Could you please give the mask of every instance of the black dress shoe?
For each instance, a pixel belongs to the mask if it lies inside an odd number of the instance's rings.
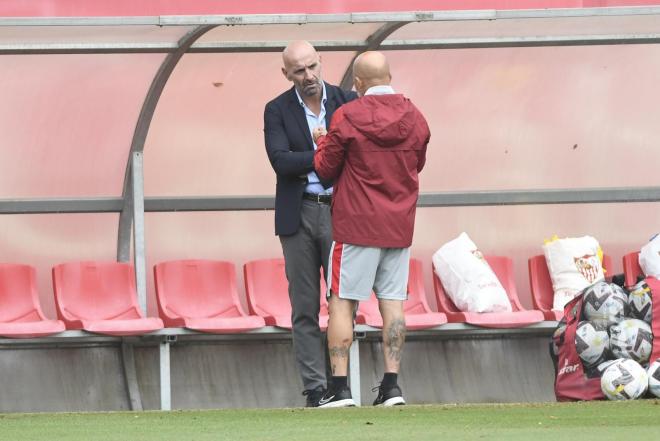
[[[318,386],[317,388],[309,390],[305,390],[302,395],[306,396],[306,407],[319,407],[319,402],[326,392],[326,389],[322,386]]]

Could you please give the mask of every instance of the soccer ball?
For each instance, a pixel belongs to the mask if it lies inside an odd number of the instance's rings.
[[[650,393],[657,397],[660,397],[660,359],[656,359],[649,367],[647,371],[649,384],[648,388]]]
[[[610,348],[615,357],[632,359],[639,363],[644,364],[648,362],[652,348],[653,336],[651,328],[646,322],[636,319],[626,319],[610,327]]]
[[[627,359],[621,359],[614,363],[605,370],[601,378],[601,388],[605,396],[611,400],[623,400],[636,399],[644,395],[648,387],[648,376],[646,370],[638,363],[633,360]]]
[[[607,368],[608,368],[614,364],[619,362],[624,359],[617,359],[613,360],[608,360],[604,361],[597,365],[596,370],[597,376],[601,378],[603,374]]]
[[[623,320],[628,313],[628,298],[627,294],[622,288],[617,285],[602,281],[596,283],[585,289],[583,296],[584,300],[584,314],[587,320],[598,323],[606,327]]]
[[[575,345],[577,353],[587,368],[595,365],[605,360],[609,346],[609,337],[606,329],[598,325],[588,321],[583,321],[578,324],[575,339]]]
[[[649,287],[645,281],[641,281],[630,289],[629,298],[630,315],[635,318],[642,320],[650,324],[652,317],[652,299]]]

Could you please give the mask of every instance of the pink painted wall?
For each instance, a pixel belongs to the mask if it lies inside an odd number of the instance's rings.
[[[422,192],[441,191],[624,186],[657,186],[660,130],[656,120],[660,91],[657,85],[660,63],[660,45],[389,52],[395,88],[409,96],[426,114],[433,134],[426,167],[421,177]],[[0,134],[0,198],[119,196],[132,134],[148,85],[165,55],[95,55],[0,56]],[[147,196],[206,195],[273,195],[275,180],[263,147],[262,116],[264,103],[290,86],[280,72],[280,54],[187,54],[172,75],[158,106],[145,148],[145,189]],[[506,254],[514,258],[517,284],[524,304],[529,305],[526,258],[539,252],[544,237],[592,234],[614,258],[614,272],[621,271],[621,255],[638,248],[659,228],[659,204],[632,204],[447,208],[419,209],[412,255],[425,261],[427,291],[431,296],[430,257],[439,246],[465,230],[486,254]],[[183,258],[214,258],[235,261],[240,287],[242,283],[241,267],[247,260],[281,255],[279,242],[273,234],[272,211],[204,213],[155,213],[146,215],[149,294],[153,301],[152,265],[162,260]],[[37,267],[41,295],[47,315],[54,317],[50,268],[60,262],[79,259],[113,260],[116,253],[117,214],[84,214],[76,215],[0,215],[0,260],[30,263]],[[618,24],[567,20],[562,28],[504,27],[496,23],[436,24],[416,24],[400,29],[392,38],[504,35],[518,33],[645,30],[654,26],[646,17]],[[334,33],[360,39],[373,32],[374,25],[276,27],[226,28],[216,30],[207,39],[289,39],[296,38],[329,39]],[[78,2],[8,2],[0,4],[0,13],[15,5],[16,16],[27,11],[26,5],[50,5],[33,15],[65,15],[77,3],[79,14],[90,13]],[[351,60],[352,53],[323,53],[324,78],[337,83]],[[157,41],[177,39],[172,30],[133,29],[140,40]],[[89,30],[89,42],[114,36],[99,28]],[[87,38],[79,33],[60,30],[58,35],[67,41]],[[0,43],[17,37],[0,29]],[[116,2],[117,7],[131,8],[128,2]],[[130,9],[131,14],[155,12]],[[49,36],[33,34],[35,40]]]
[[[0,107],[0,132],[3,136],[0,151],[0,199],[74,197],[104,197],[121,195],[126,163],[133,131],[148,85],[165,55],[102,55],[0,56],[0,93],[3,103]],[[56,214],[52,215],[0,215],[0,262],[27,263],[36,266],[40,294],[46,315],[55,317],[50,270],[57,263],[74,260],[116,260],[118,214]]]
[[[421,177],[422,192],[440,191],[561,188],[657,185],[660,129],[654,122],[655,108],[660,96],[655,80],[660,69],[660,46],[624,46],[389,52],[395,88],[409,96],[425,112],[433,132],[426,168]],[[289,86],[279,72],[280,55],[187,55],[171,79],[158,108],[145,151],[145,190],[148,195],[187,195],[273,194],[275,179],[263,148],[262,115],[264,103]],[[431,295],[430,256],[441,245],[465,230],[487,254],[505,254],[514,258],[516,281],[524,304],[530,305],[526,259],[541,252],[542,240],[556,234],[561,236],[594,235],[615,261],[614,272],[621,272],[620,258],[626,251],[638,249],[660,226],[658,204],[587,205],[447,208],[419,208],[412,254],[425,261],[427,291]],[[197,257],[228,259],[240,266],[249,259],[281,255],[279,242],[273,235],[272,212],[151,214],[147,216],[149,264],[166,259]],[[349,60],[349,53],[323,53],[324,78],[337,83]]]
[[[0,55],[0,94],[2,101],[0,108],[0,131],[3,135],[3,144],[1,149],[0,198],[58,197],[77,196],[114,196],[121,194],[127,158],[134,128],[148,85],[165,56],[161,54],[141,55]]]

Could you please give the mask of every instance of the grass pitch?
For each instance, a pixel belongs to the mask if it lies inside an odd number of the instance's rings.
[[[198,441],[215,440],[285,441],[348,440],[360,441],[411,440],[494,440],[557,441],[564,440],[587,441],[654,439],[660,432],[660,400],[644,400],[628,402],[552,403],[534,404],[402,406],[390,408],[306,409],[243,409],[199,411],[30,414],[0,414],[0,441],[40,440],[87,441],[93,440],[116,441]]]

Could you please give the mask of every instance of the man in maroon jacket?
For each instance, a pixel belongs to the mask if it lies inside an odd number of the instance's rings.
[[[328,344],[333,375],[332,385],[320,402],[320,407],[337,407],[354,405],[347,383],[348,357],[353,335],[353,314],[359,301],[368,300],[373,289],[377,297],[383,321],[384,376],[374,405],[390,405],[405,404],[397,379],[406,330],[402,303],[407,297],[409,250],[412,240],[418,189],[418,174],[424,166],[426,149],[430,136],[428,125],[421,113],[407,98],[394,92],[390,85],[391,77],[388,63],[384,55],[378,52],[365,52],[356,59],[353,67],[355,88],[361,98],[343,105],[335,112],[329,133],[320,127],[313,132],[318,147],[314,157],[315,170],[323,179],[336,179],[332,207],[333,244],[329,263],[328,287],[330,318],[328,329]]]

